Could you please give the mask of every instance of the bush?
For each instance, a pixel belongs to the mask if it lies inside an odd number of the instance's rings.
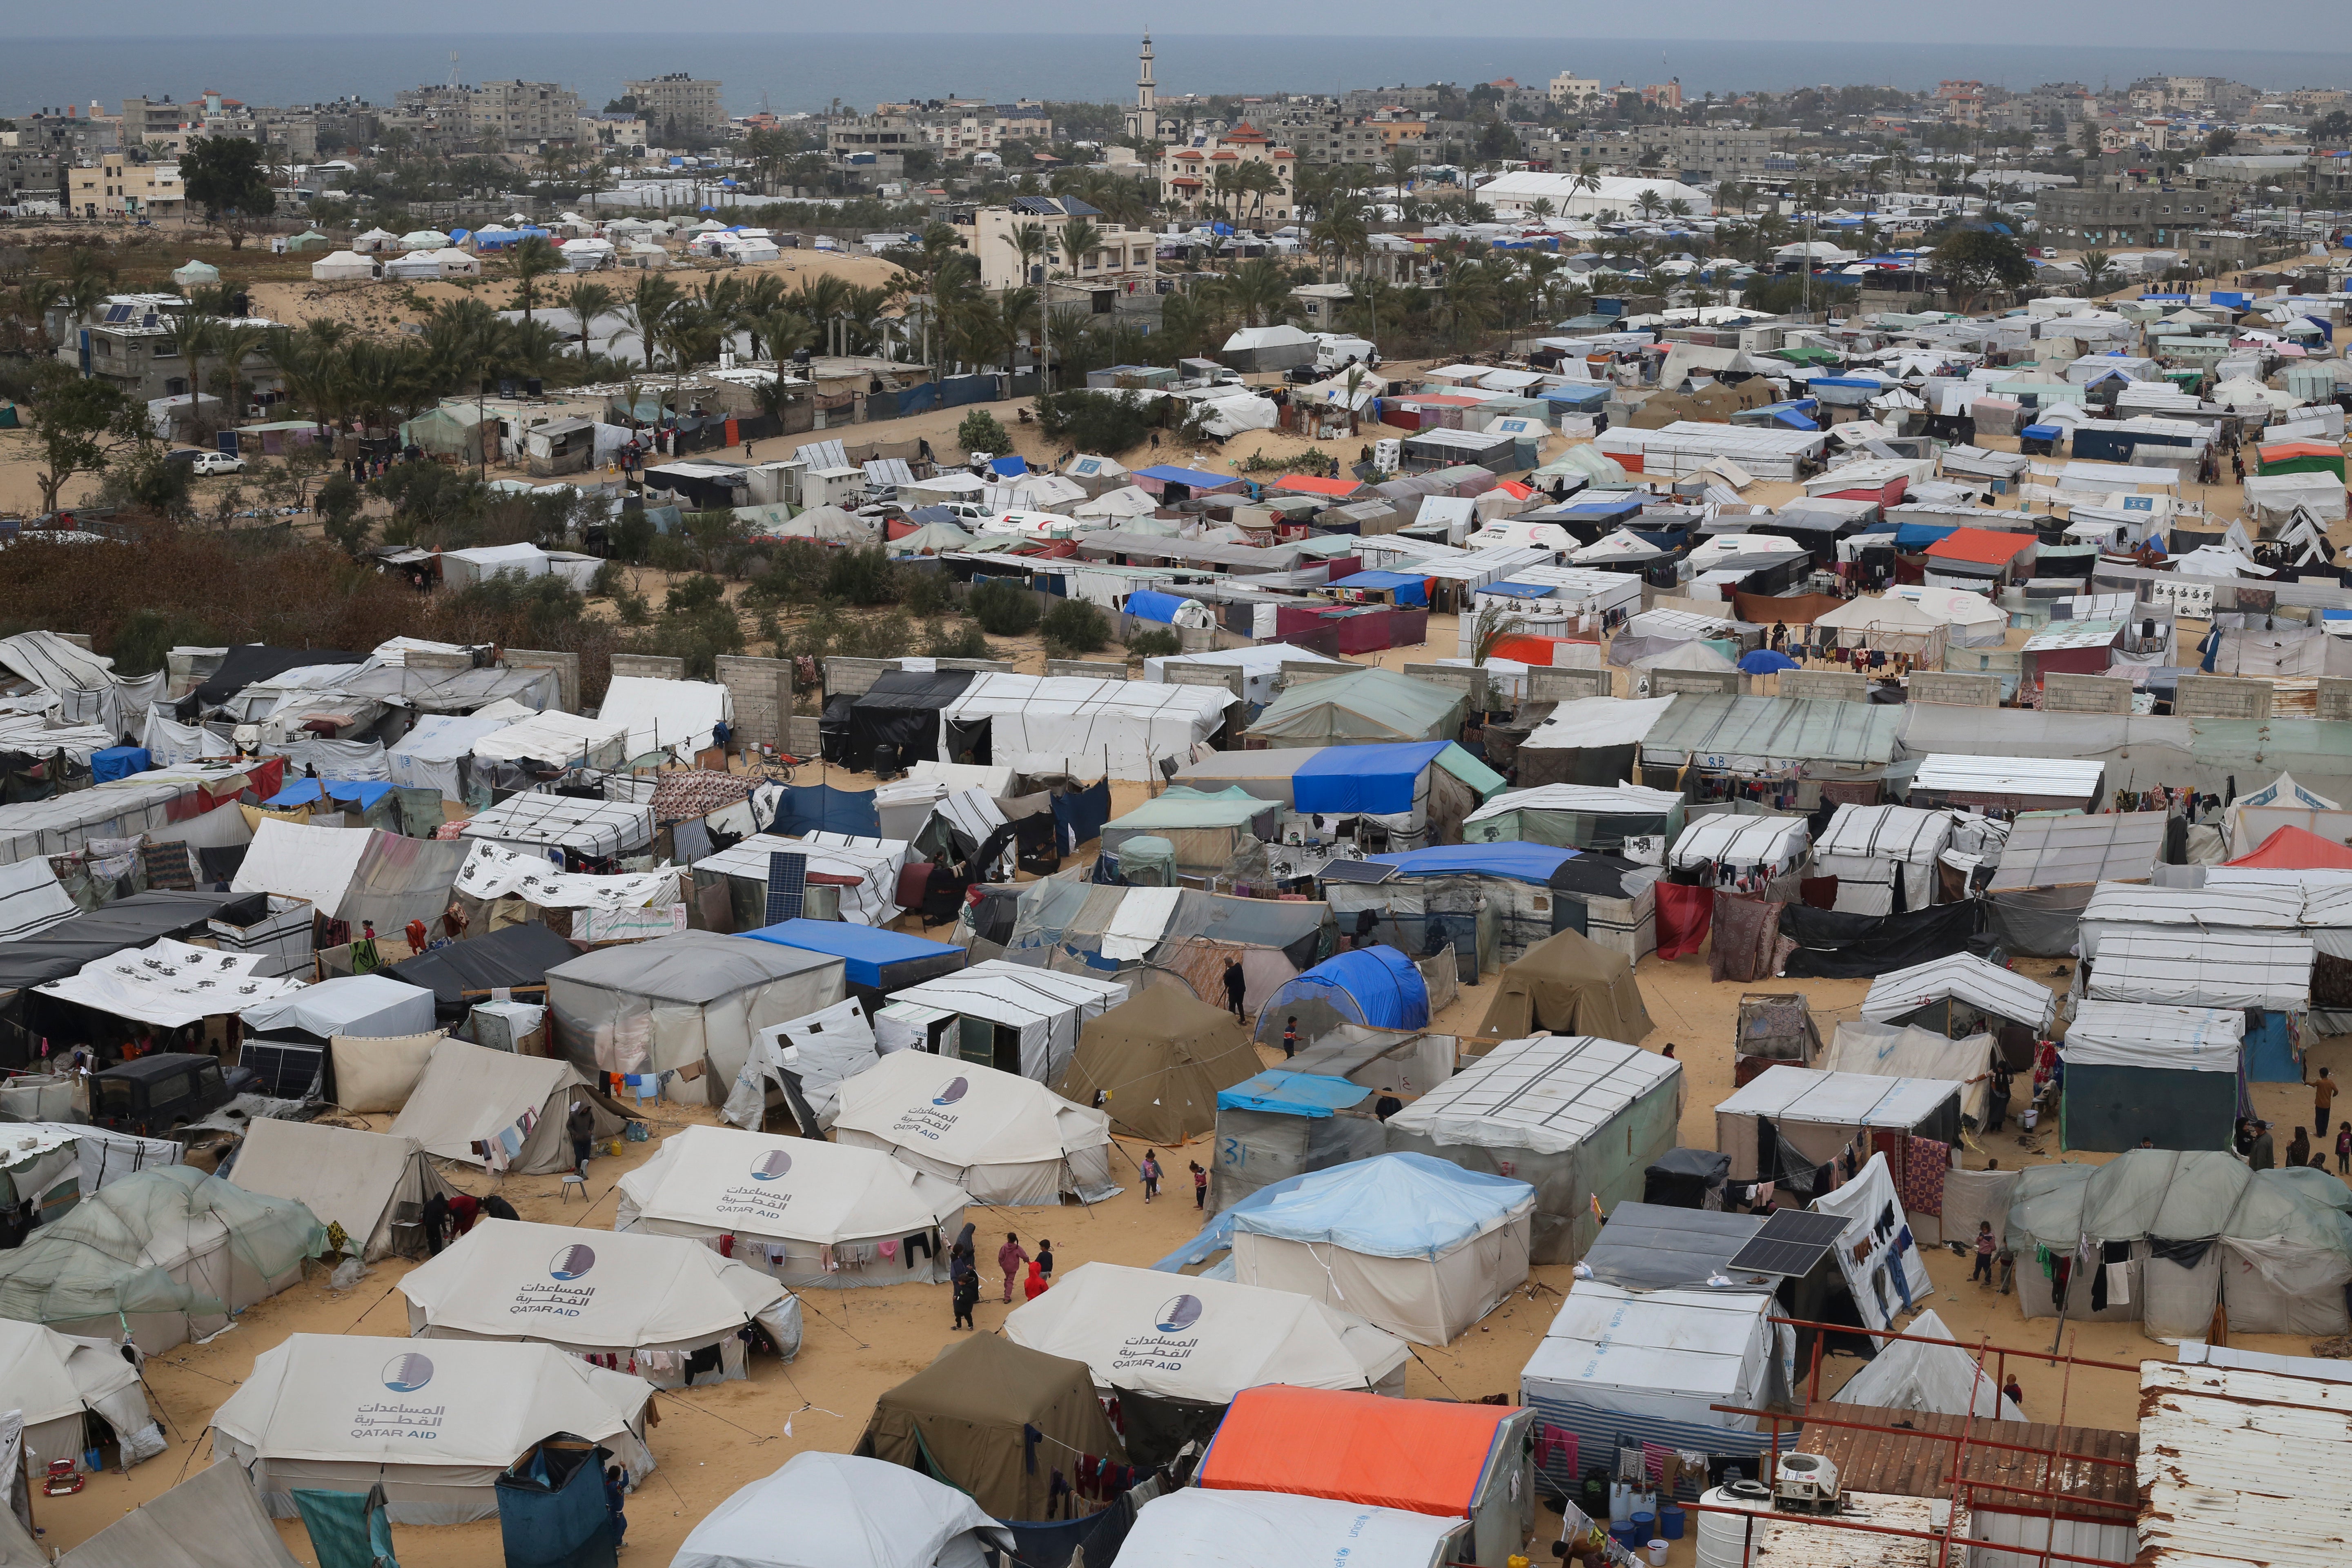
[[[707,574],[698,574],[682,579],[671,585],[666,596],[665,613],[674,615],[702,612],[723,605],[725,586],[719,579]]]
[[[834,551],[826,564],[823,581],[824,597],[853,605],[868,605],[893,602],[898,595],[898,570],[880,545]]]
[[[969,623],[959,623],[950,630],[944,622],[935,619],[927,623],[925,653],[931,658],[985,658],[992,657],[990,646],[978,627]]]
[[[1109,639],[1109,625],[1102,611],[1091,603],[1077,599],[1066,599],[1045,616],[1040,627],[1049,651],[1064,658],[1098,651]]]
[[[920,618],[929,619],[943,615],[953,607],[953,579],[944,568],[934,565],[901,563],[898,569],[900,586],[899,601],[910,615]]]
[[[1182,651],[1181,640],[1172,629],[1156,627],[1132,634],[1125,646],[1130,658],[1150,658],[1180,655]]]
[[[347,553],[356,554],[366,546],[373,521],[362,512],[365,494],[360,484],[344,473],[337,471],[320,487],[316,499],[316,510],[328,540]]]
[[[1023,636],[1037,626],[1040,615],[1030,591],[1009,580],[992,579],[975,583],[966,600],[966,609],[984,632],[998,637]]]
[[[646,563],[653,542],[657,536],[653,522],[641,509],[624,512],[607,530],[608,547],[614,559],[637,564]]]
[[[996,455],[1005,454],[1012,449],[1012,439],[1001,423],[984,408],[975,407],[962,418],[958,427],[956,442],[967,453],[977,451]]]
[[[1148,406],[1131,391],[1114,394],[1087,390],[1076,390],[1037,397],[1036,409],[1041,429],[1051,438],[1067,441],[1080,452],[1118,453],[1142,444],[1157,423],[1154,408]]]

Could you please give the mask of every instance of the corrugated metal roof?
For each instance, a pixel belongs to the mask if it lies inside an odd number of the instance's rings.
[[[1898,706],[1814,700],[1712,693],[1702,695],[1682,694],[1643,741],[1644,753],[1687,752],[1707,757],[1790,760],[1850,766],[1882,766],[1890,761],[1905,710]]]
[[[2144,1500],[2138,1524],[2143,1568],[2221,1568],[2231,1563],[2269,1568],[2336,1568],[2352,1559],[2352,1385],[2242,1369],[2151,1363],[2143,1363],[2137,1480]]]
[[[1837,1466],[1842,1487],[1855,1491],[1926,1498],[1948,1498],[1958,1445],[1948,1440],[1973,1427],[1971,1436],[2058,1452],[2054,1466],[2041,1454],[2026,1454],[1973,1444],[1967,1448],[1962,1473],[1969,1479],[2063,1493],[2061,1517],[2131,1523],[2138,1507],[2135,1470],[2140,1443],[2135,1434],[2100,1429],[1998,1421],[1920,1411],[1831,1403],[1817,1411],[1832,1419],[1910,1428],[1900,1432],[1874,1432],[1816,1425],[1806,1426],[1801,1450],[1827,1457]],[[2047,1501],[2020,1494],[2006,1499],[2015,1510],[2045,1512]],[[2004,1495],[1989,1488],[1976,1494],[1977,1507],[1999,1507]],[[2123,1461],[2114,1465],[2094,1464],[2093,1458]]]
[[[1760,1515],[1747,1562],[1750,1568],[1936,1568],[1946,1561],[1944,1542],[1846,1529],[1781,1514]],[[1942,1533],[1954,1512],[1959,1516],[1950,1533],[1953,1542],[1969,1541],[1968,1510],[1938,1500],[1845,1490],[1839,1520],[1905,1530]]]

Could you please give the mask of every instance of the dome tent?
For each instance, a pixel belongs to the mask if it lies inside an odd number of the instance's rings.
[[[185,265],[173,270],[170,276],[174,285],[184,289],[196,287],[217,286],[222,279],[218,268],[198,259],[191,258]]]
[[[982,1568],[988,1546],[1010,1557],[1014,1539],[961,1491],[903,1466],[845,1455],[803,1451],[773,1474],[737,1491],[697,1523],[678,1550],[670,1568]]]

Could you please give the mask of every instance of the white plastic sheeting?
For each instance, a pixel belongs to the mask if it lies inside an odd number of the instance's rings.
[[[693,863],[696,876],[723,876],[762,885],[767,884],[773,852],[789,851],[805,854],[809,872],[857,877],[857,884],[841,888],[840,918],[850,922],[885,928],[903,911],[895,900],[899,874],[911,849],[908,842],[817,832],[798,839],[758,833],[726,849]]]
[[[318,913],[347,921],[357,931],[364,920],[373,921],[380,935],[390,936],[414,920],[436,921],[446,910],[450,890],[467,847],[460,842],[410,838],[376,830],[322,827],[265,817],[255,828],[253,840],[231,886],[236,893],[264,892],[309,901]]]
[[[715,683],[614,676],[598,716],[601,723],[624,725],[626,732],[625,752],[633,759],[664,750],[684,761],[713,745],[716,726],[733,721],[732,694],[729,688]]]
[[[1012,1555],[1013,1534],[991,1519],[963,1492],[902,1466],[848,1455],[803,1451],[773,1474],[738,1490],[694,1525],[669,1568],[985,1568],[989,1546]]]
[[[1864,806],[1847,805],[1838,806],[1827,829],[1814,846],[1816,874],[1839,878],[1834,910],[1843,912],[1882,916],[1895,911],[1898,879],[1904,910],[1916,911],[1933,903],[1937,879],[1937,858],[1952,837],[1952,814],[1894,805]]]
[[[620,910],[637,909],[675,901],[679,896],[679,873],[673,869],[637,874],[601,875],[562,872],[542,853],[518,849],[480,839],[471,841],[470,851],[457,878],[456,891],[484,900],[512,897],[543,908]]]
[[[1987,1016],[2024,1024],[2046,1034],[2055,1018],[2055,1000],[2046,987],[2018,973],[1969,954],[1954,954],[1886,973],[1874,979],[1860,1008],[1864,1019],[1884,1024],[1947,998],[1960,1001]]]
[[[1916,1242],[1911,1240],[1885,1152],[1875,1152],[1849,1183],[1814,1200],[1813,1211],[1846,1217],[1850,1222],[1832,1250],[1865,1327],[1890,1329],[1896,1314],[1928,1300],[1933,1287]],[[1882,1216],[1891,1207],[1896,1220],[1893,1226],[1885,1225]]]
[[[130,950],[86,964],[77,973],[37,986],[41,994],[107,1015],[163,1028],[177,1028],[286,994],[299,988],[296,981],[264,977],[257,973],[264,955],[225,952],[165,938],[144,949]]]
[[[1348,1568],[1432,1568],[1454,1560],[1455,1536],[1468,1528],[1465,1521],[1370,1505],[1283,1493],[1186,1488],[1159,1496],[1144,1505],[1117,1558],[1118,1568],[1224,1568],[1240,1564],[1346,1564]]]
[[[502,721],[473,715],[438,714],[423,716],[405,736],[386,750],[390,782],[404,787],[436,788],[446,800],[461,800],[461,762],[473,752],[476,742],[509,726]]]
[[[1223,726],[1229,694],[1218,688],[983,672],[941,713],[943,751],[951,746],[956,726],[989,721],[992,761],[1032,774],[1058,773],[1089,780],[1106,774],[1128,782],[1155,779],[1161,759],[1187,760]]]
[[[1876,1356],[1845,1383],[1834,1397],[1842,1404],[2016,1422],[2026,1419],[2016,1404],[2003,1395],[1994,1381],[1958,1344],[1933,1310],[1920,1313],[1903,1331],[1916,1338],[1883,1342]],[[1929,1339],[1948,1342],[1943,1345],[1915,1342]]]
[[[1129,999],[1129,987],[1117,981],[989,960],[948,975],[927,981],[896,993],[874,1021],[880,1047],[886,1052],[929,1044],[928,1030],[934,1024],[957,1017],[982,1026],[1015,1031],[1022,1076],[1045,1083],[1060,1082],[1084,1022]],[[950,1037],[940,1042],[943,1052],[955,1049],[951,1026]]]
[[[854,997],[756,1033],[744,1068],[740,1071],[722,1108],[722,1118],[731,1125],[751,1131],[761,1131],[770,1091],[784,1096],[790,1073],[794,1119],[800,1121],[799,1106],[806,1106],[814,1126],[801,1129],[807,1135],[830,1129],[838,1111],[840,1084],[874,1063],[881,1054],[863,1002]]]
[[[22,941],[81,912],[58,879],[47,858],[36,858],[0,867],[0,942]]]
[[[476,758],[497,762],[534,762],[550,765],[575,765],[609,769],[617,767],[625,760],[627,726],[622,722],[587,719],[551,709],[478,739],[472,748]]]

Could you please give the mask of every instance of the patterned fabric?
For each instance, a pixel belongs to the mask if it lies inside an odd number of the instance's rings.
[[[1714,893],[1713,942],[1710,956],[1710,979],[1717,981],[1755,982],[1769,979],[1774,972],[1773,961],[1782,904],[1718,889]]]
[[[684,820],[698,819],[748,798],[751,789],[751,780],[713,770],[675,770],[658,774],[652,798],[656,826]]]
[[[1907,1214],[1942,1215],[1945,1181],[1950,1162],[1950,1144],[1912,1134],[1905,1142],[1904,1158],[1895,1166],[1896,1187]]]
[[[147,885],[150,889],[171,890],[194,890],[195,883],[187,844],[175,841],[163,844],[143,844],[141,847],[141,858],[144,867]]]

